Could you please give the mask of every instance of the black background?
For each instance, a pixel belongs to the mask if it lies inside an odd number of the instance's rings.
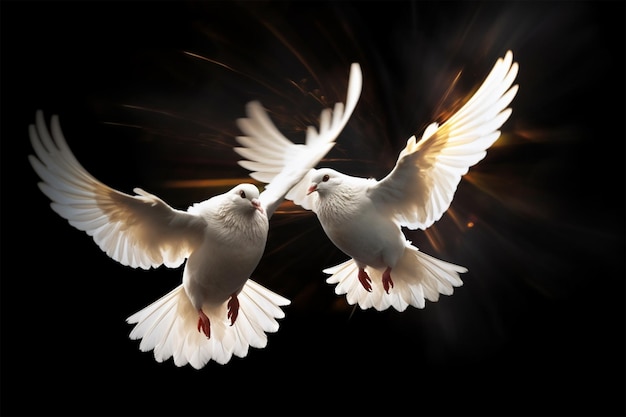
[[[338,2],[60,2],[2,1],[2,208],[2,415],[134,415],[296,414],[625,415],[624,277],[624,2],[430,2],[386,1]],[[468,267],[463,286],[422,310],[375,312],[355,309],[334,293],[321,270],[347,259],[330,244],[312,214],[291,210],[274,216],[267,251],[253,278],[292,301],[277,333],[269,335],[268,346],[221,366],[212,362],[201,370],[157,362],[129,339],[125,318],[179,284],[182,270],[133,271],[109,259],[89,238],[52,212],[26,157],[31,151],[27,131],[37,109],[58,114],[69,144],[82,164],[100,180],[127,193],[138,185],[181,209],[224,190],[247,176],[234,152],[236,125],[247,101],[259,98],[286,136],[298,142],[323,108],[344,100],[350,62],[360,62],[364,74],[363,92],[356,110],[324,164],[355,175],[381,177],[390,169],[408,137],[450,113],[474,89],[508,48],[520,64],[519,91],[501,138],[461,182],[450,211],[427,232],[406,233],[425,252]],[[210,180],[194,187],[179,180]]]

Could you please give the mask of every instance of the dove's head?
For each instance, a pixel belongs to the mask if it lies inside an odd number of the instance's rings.
[[[328,168],[323,168],[315,171],[311,177],[311,181],[307,190],[307,195],[308,195],[314,192],[318,192],[318,194],[323,195],[329,191],[335,188],[341,181],[343,177],[340,173],[332,169]]]
[[[262,213],[264,213],[259,197],[260,194],[258,189],[255,185],[248,183],[245,183],[237,185],[228,192],[229,199],[234,203],[235,207],[245,210],[254,209],[258,210]]]

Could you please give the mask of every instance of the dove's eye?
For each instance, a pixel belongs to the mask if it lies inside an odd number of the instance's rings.
[[[239,194],[242,198],[246,198],[246,195],[244,191],[242,189],[239,193]]]
[[[323,176],[322,180],[323,182],[327,182],[329,179],[330,178],[328,174],[327,174]]]

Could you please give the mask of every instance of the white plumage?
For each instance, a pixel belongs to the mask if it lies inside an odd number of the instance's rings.
[[[336,294],[346,294],[349,304],[357,304],[363,309],[373,307],[379,311],[391,307],[403,312],[409,305],[419,308],[425,308],[425,300],[437,301],[440,294],[449,295],[463,283],[459,274],[467,272],[467,268],[434,258],[420,251],[406,239],[401,227],[412,229],[427,229],[448,210],[462,176],[466,174],[469,168],[485,157],[486,151],[500,136],[500,129],[511,113],[509,105],[518,91],[518,86],[513,84],[518,72],[518,64],[513,61],[512,51],[507,51],[504,57],[498,59],[491,71],[475,94],[458,111],[442,124],[432,123],[425,130],[419,142],[414,135],[409,138],[392,171],[381,180],[353,177],[328,168],[312,169],[285,197],[316,214],[329,239],[351,259],[339,265],[325,269],[328,283],[335,284]],[[265,165],[271,166],[271,173],[279,172],[280,163],[270,163],[256,152],[238,153],[252,161],[241,161],[242,166],[255,171],[250,175],[265,182],[274,179]]]
[[[237,185],[227,192],[192,205],[185,211],[173,208],[158,197],[136,187],[131,195],[112,189],[95,178],[77,161],[66,142],[56,115],[51,117],[51,129],[47,128],[42,111],[36,112],[36,123],[28,128],[35,155],[29,155],[29,161],[41,180],[38,187],[51,201],[52,209],[76,228],[87,233],[106,254],[122,264],[135,268],[151,269],[163,265],[174,268],[184,264],[182,283],[167,294],[129,317],[126,322],[135,325],[130,334],[130,339],[142,339],[139,346],[142,351],[153,350],[155,359],[160,362],[171,358],[178,367],[188,364],[199,369],[212,360],[225,365],[233,356],[246,357],[249,347],[262,348],[266,346],[268,333],[277,331],[279,327],[277,320],[285,316],[281,306],[289,305],[290,301],[249,279],[264,253],[269,227],[269,220],[287,192],[331,149],[350,116],[361,93],[361,74],[358,65],[352,68],[345,111],[342,103],[336,104],[330,124],[325,119],[332,115],[330,109],[323,110],[319,132],[309,127],[306,144],[291,149],[290,158],[273,177],[272,183],[261,193],[255,185],[246,183]],[[248,117],[239,121],[248,126],[252,135],[261,141],[270,133],[267,129],[269,118],[259,103],[251,102],[247,107]]]

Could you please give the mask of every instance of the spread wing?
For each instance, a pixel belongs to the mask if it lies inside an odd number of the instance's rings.
[[[484,158],[487,150],[500,136],[500,128],[513,111],[508,107],[518,91],[518,85],[511,86],[518,72],[518,64],[513,61],[512,51],[508,51],[503,58],[499,58],[490,73],[476,92],[467,103],[444,123],[440,127],[436,122],[429,125],[419,141],[413,136],[407,141],[407,145],[401,152],[393,170],[369,191],[372,199],[378,203],[380,208],[387,212],[403,225],[412,229],[426,229],[439,219],[449,207],[462,176],[466,174],[469,168]]]
[[[269,218],[283,200],[288,191],[298,183],[333,147],[336,139],[347,123],[359,99],[362,88],[362,74],[358,62],[351,65],[346,103],[336,102],[334,109],[326,108],[321,112],[319,131],[312,126],[308,127],[304,144],[297,144],[286,138],[277,128],[259,102],[253,101],[246,105],[247,117],[238,119],[236,124],[244,134],[236,138],[240,146],[233,149],[242,157],[247,159],[238,161],[239,165],[251,171],[250,176],[259,181],[268,184],[260,196]]]
[[[36,155],[29,155],[29,161],[42,181],[38,184],[40,189],[51,201],[52,209],[76,228],[92,236],[97,245],[113,259],[125,265],[147,269],[164,264],[169,267],[177,267],[183,262],[193,248],[201,242],[205,221],[187,212],[174,209],[157,197],[138,188],[134,190],[138,195],[130,195],[114,190],[96,179],[84,169],[74,156],[66,142],[56,115],[52,116],[50,132],[46,125],[42,111],[36,111],[36,124],[29,126],[30,140]]]

